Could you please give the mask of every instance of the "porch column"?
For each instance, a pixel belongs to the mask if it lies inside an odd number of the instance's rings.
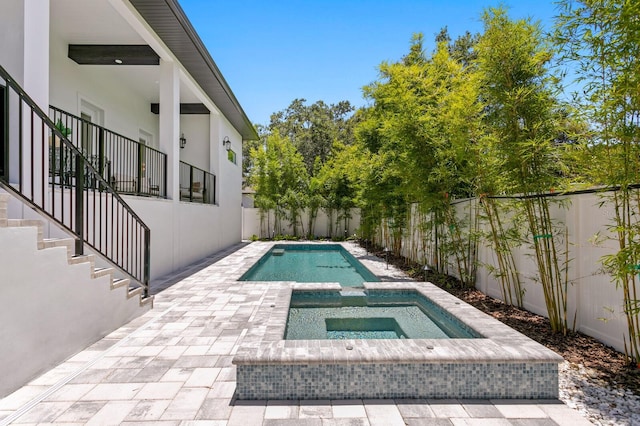
[[[24,0],[24,73],[23,88],[45,113],[48,113],[49,101],[49,48],[50,0]]]
[[[220,132],[220,118],[218,114],[211,110],[209,127],[210,133],[210,161],[209,161],[211,172],[215,174],[216,178],[215,187],[215,201],[216,205],[220,205],[221,161],[222,141],[223,137]]]
[[[50,0],[2,0],[3,24],[0,29],[0,63],[44,112],[48,113],[49,95],[49,30]],[[23,147],[23,166],[29,170],[31,162],[45,167],[34,167],[34,194],[29,193],[32,185],[30,173],[23,177],[23,191],[28,195],[38,196],[36,201],[48,206],[49,200],[47,196],[43,199],[41,193],[44,177],[48,176],[48,162],[45,158],[48,154],[46,146],[48,133],[43,134],[41,126],[35,126],[32,133],[29,122],[24,121],[22,132],[24,140]],[[8,153],[8,173],[10,182],[19,182],[19,139],[20,129],[14,124],[9,128]],[[9,107],[15,113],[19,107],[15,93],[11,93],[12,98]],[[32,137],[35,148],[32,153],[31,146]],[[6,149],[3,145],[0,149]]]
[[[159,139],[160,150],[167,154],[167,197],[177,203],[180,197],[179,186],[179,170],[180,150],[179,146],[180,118],[180,92],[179,69],[177,65],[173,62],[161,60],[160,65],[159,99],[160,103],[159,120]]]

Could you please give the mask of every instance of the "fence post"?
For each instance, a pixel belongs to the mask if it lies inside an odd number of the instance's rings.
[[[74,230],[77,236],[75,244],[75,255],[83,255],[84,239],[84,190],[85,186],[84,159],[82,155],[75,154],[75,164],[76,170],[75,177],[76,181],[75,194],[75,201],[76,205],[75,214],[75,228]]]
[[[189,197],[190,201],[193,201],[193,166],[189,165]]]
[[[9,179],[8,167],[9,161],[9,127],[8,123],[9,111],[9,105],[8,98],[9,100],[8,85],[5,81],[6,86],[0,86],[0,99],[2,110],[2,117],[0,117],[1,123],[1,131],[0,138],[2,138],[2,144],[0,144],[0,179],[5,179],[8,183]]]
[[[150,230],[145,228],[144,235],[145,240],[144,245],[144,270],[143,275],[144,293],[144,297],[149,297],[150,272]]]
[[[99,127],[98,128],[98,171],[103,178],[108,182],[110,181],[110,176],[105,176],[105,166],[104,143],[104,129]]]
[[[136,189],[136,193],[139,194],[141,193],[141,185],[143,170],[143,161],[142,163],[143,151],[144,147],[142,143],[138,143],[138,156],[137,161],[138,165],[137,170]]]

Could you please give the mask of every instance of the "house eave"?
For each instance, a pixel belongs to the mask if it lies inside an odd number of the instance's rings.
[[[130,2],[199,85],[241,135],[244,140],[257,140],[258,136],[253,125],[242,108],[217,66],[184,12],[177,0],[130,0]]]

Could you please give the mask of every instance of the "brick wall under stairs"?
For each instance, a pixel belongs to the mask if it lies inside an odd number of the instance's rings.
[[[130,279],[114,277],[114,269],[96,267],[95,255],[73,256],[74,239],[49,239],[43,237],[43,221],[27,219],[11,219],[7,218],[9,195],[0,193],[0,343],[0,397],[4,396],[118,328],[152,308],[153,297],[143,298],[142,287],[130,288]]]

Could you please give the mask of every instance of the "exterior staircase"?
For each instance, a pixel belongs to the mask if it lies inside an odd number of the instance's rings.
[[[114,268],[96,267],[96,257],[92,254],[74,256],[76,240],[72,238],[53,239],[44,237],[44,222],[40,220],[8,218],[10,194],[0,192],[0,300],[6,301],[0,311],[0,357],[3,361],[0,365],[0,397],[4,396],[118,328],[152,308],[153,296],[145,297],[142,286],[131,287],[130,278],[116,278]]]

